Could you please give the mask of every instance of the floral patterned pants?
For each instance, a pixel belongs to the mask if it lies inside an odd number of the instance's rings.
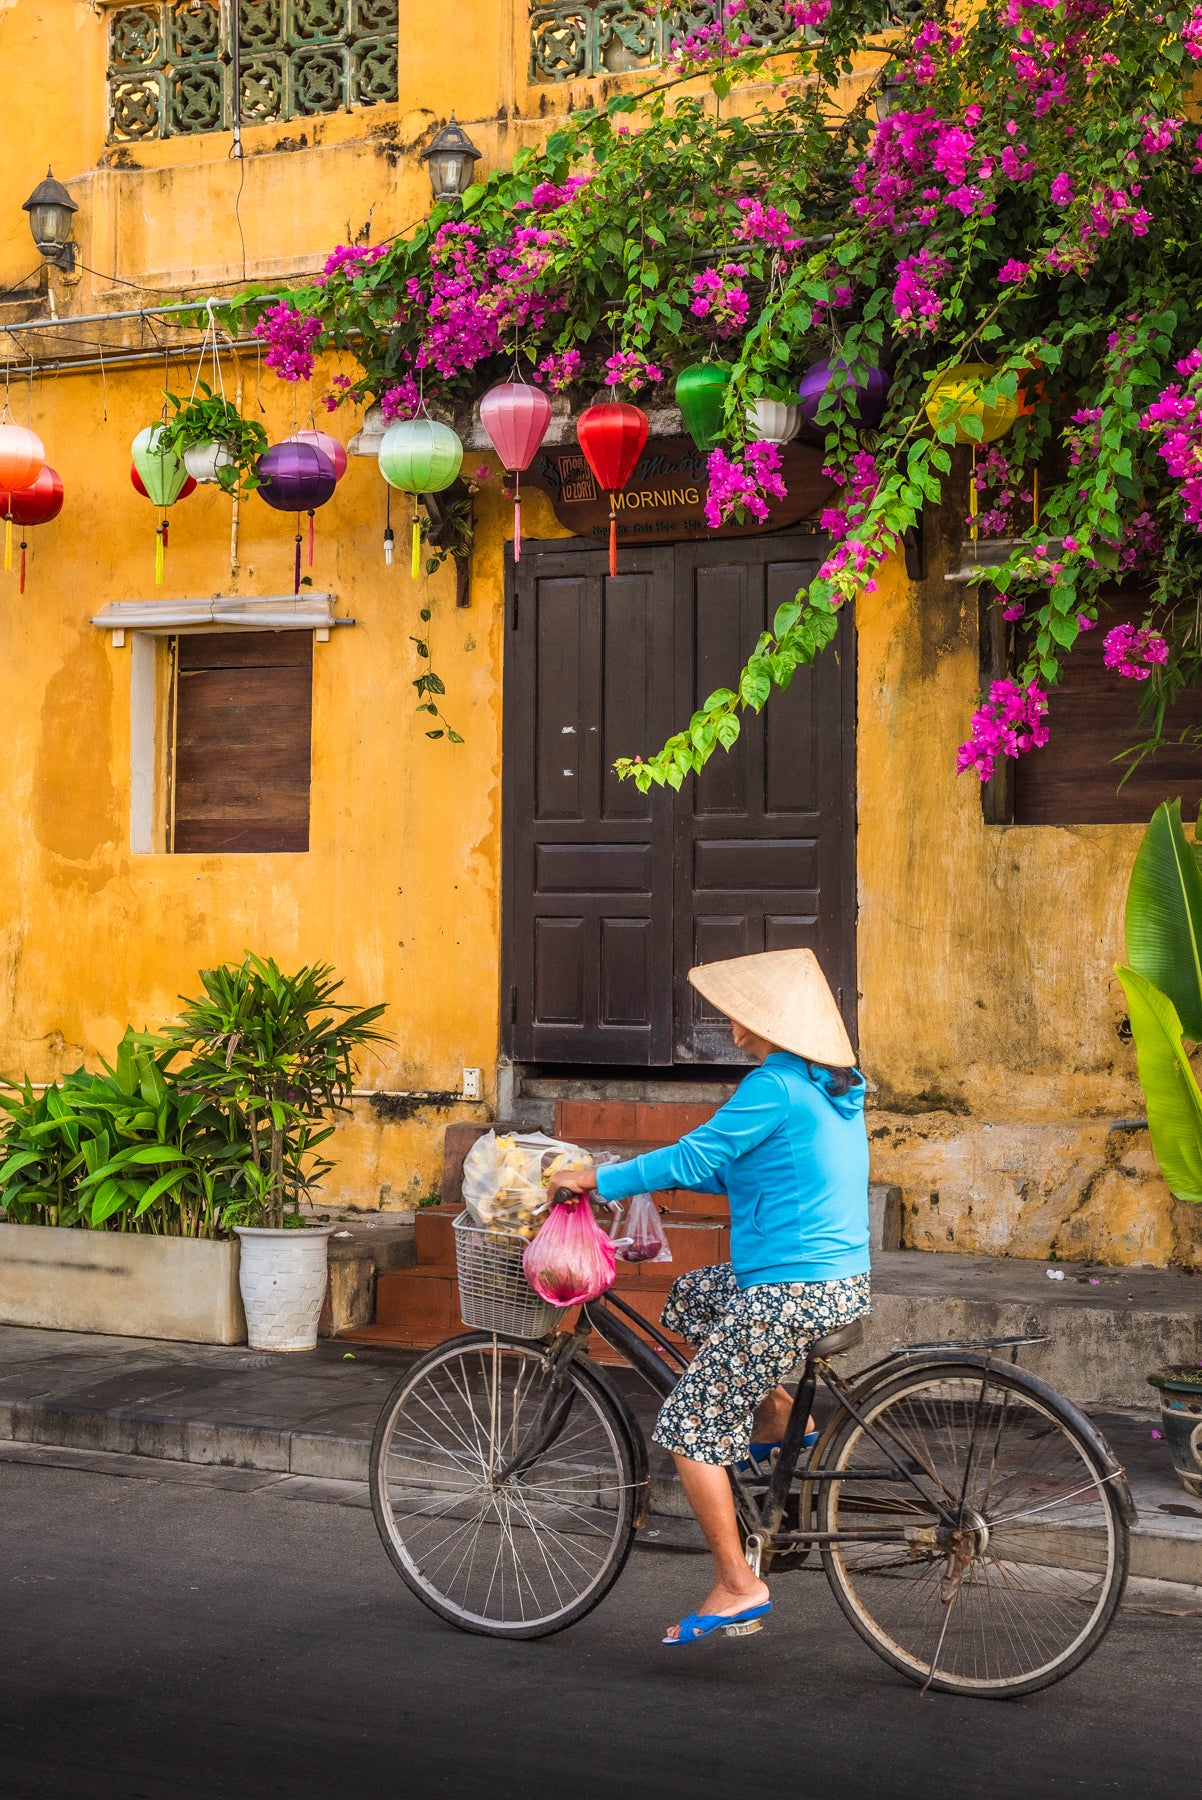
[[[871,1311],[870,1276],[866,1273],[829,1281],[763,1284],[740,1290],[730,1264],[704,1267],[684,1274],[672,1285],[662,1316],[663,1325],[700,1349],[659,1413],[653,1436],[659,1445],[690,1460],[726,1467],[747,1457],[755,1411],[760,1401],[801,1363],[813,1340]]]

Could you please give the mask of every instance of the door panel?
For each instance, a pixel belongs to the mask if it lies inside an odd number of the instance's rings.
[[[644,795],[612,772],[615,757],[653,750],[717,688],[731,686],[776,608],[813,574],[823,550],[820,539],[780,537],[622,549],[622,573],[610,581],[603,552],[529,544],[514,577],[506,659],[505,783],[507,1048],[522,1061],[628,1065],[736,1061],[725,1022],[686,982],[693,963],[801,945],[815,949],[854,1033],[854,822],[852,777],[854,645],[850,617],[841,621],[837,643],[756,714],[747,712],[732,753],[716,752],[698,778]]]

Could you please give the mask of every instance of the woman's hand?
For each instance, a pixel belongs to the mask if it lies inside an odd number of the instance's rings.
[[[552,1191],[564,1189],[577,1194],[584,1193],[597,1189],[597,1169],[591,1163],[582,1167],[557,1170],[552,1177],[550,1184]]]

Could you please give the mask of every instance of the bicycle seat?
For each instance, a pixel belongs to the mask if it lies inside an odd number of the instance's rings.
[[[858,1318],[816,1339],[810,1346],[807,1359],[811,1361],[828,1358],[842,1354],[859,1347],[863,1341],[863,1320]]]

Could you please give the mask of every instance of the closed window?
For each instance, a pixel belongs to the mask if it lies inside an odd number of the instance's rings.
[[[181,634],[173,643],[168,766],[167,849],[175,853],[308,851],[309,843],[313,636],[307,631]]]

